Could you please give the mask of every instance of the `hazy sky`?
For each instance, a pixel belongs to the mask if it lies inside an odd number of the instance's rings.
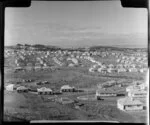
[[[6,8],[5,25],[5,45],[14,45],[18,43],[25,44],[25,43],[30,44],[40,44],[53,45],[65,47],[79,47],[97,45],[104,45],[115,46],[119,45],[122,46],[143,47],[147,47],[147,32],[148,28],[147,21],[147,10],[142,8],[122,8],[120,1],[35,1],[31,3],[31,7],[27,8]]]

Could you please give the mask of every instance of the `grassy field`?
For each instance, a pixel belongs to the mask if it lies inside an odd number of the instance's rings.
[[[9,92],[5,91],[5,107],[4,105],[5,115],[4,120],[8,121],[17,120],[15,121],[26,120],[82,120],[110,120],[122,122],[142,122],[146,119],[146,115],[140,112],[137,113],[140,115],[136,115],[133,113],[127,113],[119,110],[116,105],[118,97],[105,98],[101,101],[94,100],[96,101],[80,101],[78,102],[85,104],[76,110],[73,104],[63,105],[57,102],[47,101],[46,99],[51,96],[43,96],[32,93],[25,93]],[[88,90],[90,94],[95,94],[95,90],[97,89],[97,85],[109,80],[119,80],[123,79],[125,83],[131,81],[135,79],[139,79],[139,74],[122,74],[122,77],[116,75],[112,76],[100,75],[92,75],[84,68],[78,68],[72,67],[74,68],[61,68],[58,70],[51,72],[52,71],[21,72],[15,73],[11,70],[8,71],[5,76],[5,81],[12,81],[15,85],[17,81],[24,79],[33,79],[37,81],[45,81],[45,80],[49,81],[49,84],[36,86],[35,82],[31,83],[19,83],[28,87],[34,87],[36,88],[44,86],[51,88],[54,90],[59,90],[62,85],[68,84],[72,86],[78,87],[85,90],[85,92],[66,93],[58,96],[61,97],[68,97],[71,99],[77,100],[77,96],[85,95],[87,94],[86,90]]]
[[[5,96],[5,120],[8,120],[7,116],[14,116],[14,114],[17,121],[22,119],[29,120],[76,120],[104,120],[108,121],[113,120],[111,121],[128,122],[144,122],[145,116],[139,112],[138,111],[138,115],[134,116],[136,115],[133,113],[127,113],[119,110],[116,106],[116,102],[117,98],[115,97],[108,98],[104,98],[104,100],[100,101],[94,100],[96,101],[78,101],[83,104],[85,104],[79,108],[81,109],[75,109],[74,105],[73,104],[63,105],[57,102],[45,101],[47,100],[44,99],[48,97],[29,93],[19,94],[17,92],[7,93],[6,91]],[[60,96],[60,97],[64,97],[68,96],[69,98],[76,99],[76,97],[80,95],[79,93],[75,93],[73,94],[65,94]],[[81,94],[85,95],[85,92]]]

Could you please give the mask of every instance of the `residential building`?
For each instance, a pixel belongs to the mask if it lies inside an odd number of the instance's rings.
[[[139,90],[133,90],[129,92],[128,91],[128,96],[134,98],[134,99],[137,98],[135,99],[142,98],[146,98],[147,94],[147,91]]]
[[[117,96],[117,93],[113,91],[109,91],[111,90],[107,91],[106,89],[99,89],[97,90],[96,91],[96,97],[97,99],[101,97],[106,97]]]
[[[60,91],[63,92],[74,92],[75,91],[75,87],[72,87],[68,85],[65,85],[61,87]]]
[[[139,111],[143,110],[144,106],[142,102],[138,100],[135,100],[129,97],[124,97],[126,98],[121,98],[117,100],[117,106],[120,110],[129,111]]]
[[[37,89],[38,94],[42,95],[46,95],[53,94],[53,91],[49,88],[44,87]]]
[[[14,89],[14,84],[10,84],[8,85],[4,88],[8,91],[13,91]]]
[[[21,93],[19,92],[28,92],[28,88],[27,88],[24,86],[19,86],[18,88],[17,86],[17,90],[16,88],[17,92]]]

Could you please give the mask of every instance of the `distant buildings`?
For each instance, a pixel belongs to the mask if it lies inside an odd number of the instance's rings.
[[[93,66],[88,68],[90,72],[94,73],[95,72],[103,73],[104,74],[109,73],[107,74],[131,72],[138,73],[138,72],[142,73],[146,72],[147,68],[147,54],[145,53],[138,53],[138,52],[131,54],[121,52],[111,51],[108,48],[108,51],[104,51],[105,49],[103,51],[95,50],[87,50],[83,51],[77,50],[79,51],[73,50],[75,51],[66,50],[62,50],[58,49],[54,50],[48,50],[44,51],[36,48],[37,47],[31,46],[21,45],[19,50],[10,49],[6,49],[5,52],[6,57],[10,57],[13,56],[14,58],[14,63],[17,67],[21,66],[28,70],[29,71],[33,69],[37,70],[41,70],[43,69],[45,70],[50,68],[51,67],[47,67],[52,65],[59,66],[66,66],[73,67],[79,65],[80,62],[82,64],[79,66],[84,66],[86,61],[91,64],[94,65],[98,65],[95,67]],[[104,64],[103,63],[105,62],[102,62],[98,61],[97,57],[104,58],[109,57],[107,58],[112,57],[116,58],[116,63]],[[66,62],[71,61],[71,64]],[[27,48],[26,50],[23,48]]]
[[[130,86],[129,85],[126,89],[126,93],[127,91],[128,93],[127,97],[119,99],[118,98],[117,104],[118,108],[122,110],[129,111],[135,111],[133,110],[139,111],[144,109],[145,105],[142,101],[141,103],[141,98],[142,100],[144,99],[145,101],[147,96],[146,85],[140,81],[136,81],[132,83],[134,84]]]

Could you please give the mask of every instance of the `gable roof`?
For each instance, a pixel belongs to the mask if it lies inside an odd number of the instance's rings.
[[[52,90],[49,88],[43,87],[39,89],[36,90],[40,92],[46,92],[44,91],[48,92],[47,91],[51,92]]]
[[[125,97],[125,98],[118,99],[118,103],[122,104],[123,105],[142,105],[143,103],[141,101],[137,100],[131,100],[133,99],[129,97]]]

